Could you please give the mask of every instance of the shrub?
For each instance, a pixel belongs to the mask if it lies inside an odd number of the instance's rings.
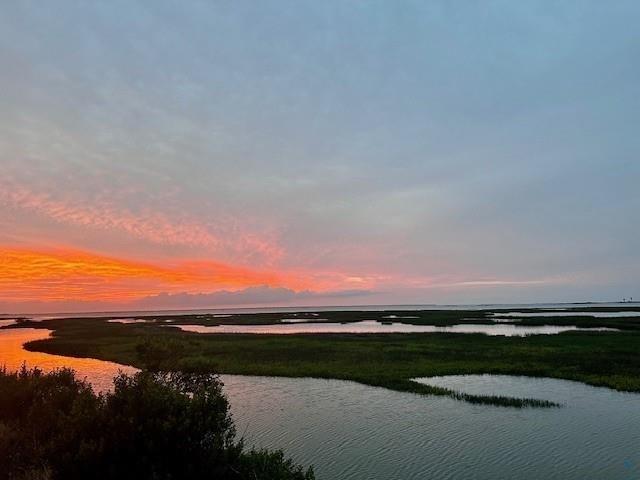
[[[161,480],[182,479],[265,479],[308,480],[314,478],[312,470],[306,470],[285,458],[281,451],[247,451],[241,441],[236,440],[235,430],[222,384],[217,376],[158,372],[142,372],[130,377],[121,373],[114,381],[114,392],[96,396],[87,383],[76,379],[71,370],[63,369],[45,374],[38,369],[28,370],[23,367],[18,373],[0,372],[0,478],[20,480],[69,480],[90,478],[104,480],[128,478]]]

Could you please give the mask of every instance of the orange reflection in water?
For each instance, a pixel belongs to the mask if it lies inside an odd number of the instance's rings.
[[[45,371],[50,371],[57,368],[68,367],[75,370],[78,378],[88,380],[96,392],[103,392],[111,389],[113,377],[120,371],[130,374],[137,372],[135,368],[110,362],[87,358],[77,358],[27,351],[22,347],[27,342],[44,339],[50,337],[51,331],[43,329],[19,328],[15,329],[0,329],[0,366],[4,366],[10,371],[14,371],[20,368],[22,364],[26,363],[27,367],[38,367]]]

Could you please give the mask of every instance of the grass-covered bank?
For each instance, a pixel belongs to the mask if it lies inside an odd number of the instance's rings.
[[[15,480],[38,480],[111,479],[134,478],[144,480],[196,480],[212,478],[234,480],[313,480],[314,474],[286,459],[281,451],[247,450],[237,437],[228,404],[217,376],[176,373],[139,373],[132,377],[122,375],[114,380],[114,392],[99,396],[94,394],[89,385],[74,378],[73,372],[65,369],[47,374],[23,368],[20,372],[10,374],[0,369],[0,478]]]
[[[29,344],[28,349],[70,356],[98,358],[142,367],[144,346],[155,348],[164,369],[250,375],[327,378],[349,380],[369,385],[422,394],[448,395],[473,402],[516,406],[539,405],[535,402],[508,398],[466,395],[412,382],[411,378],[441,375],[494,373],[556,378],[574,380],[624,391],[640,392],[640,334],[633,331],[619,332],[571,332],[558,335],[539,335],[527,337],[506,337],[464,334],[304,335],[206,335],[182,332],[177,329],[146,324],[118,324],[99,319],[65,319],[30,324],[36,327],[54,329],[54,336],[50,339]]]

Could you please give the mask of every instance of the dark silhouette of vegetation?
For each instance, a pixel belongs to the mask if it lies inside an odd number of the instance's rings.
[[[164,370],[169,371],[171,366],[176,365],[179,360],[186,354],[186,346],[183,342],[170,338],[162,338],[164,339],[154,341],[150,339],[146,339],[141,343],[136,346],[136,351],[142,365],[147,371],[155,372]]]
[[[142,314],[129,317],[135,320],[144,321],[147,326],[162,325],[177,325],[192,324],[209,326],[226,325],[258,325],[281,324],[283,319],[294,319],[298,321],[321,323],[329,322],[346,324],[368,320],[374,320],[386,324],[396,322],[414,325],[449,326],[465,324],[478,324],[491,325],[496,324],[494,314],[512,313],[514,308],[500,309],[446,310],[389,310],[369,311],[345,310],[306,312],[277,312],[239,313],[222,316],[216,313],[204,314]],[[515,316],[509,319],[501,319],[500,323],[527,325],[573,325],[585,328],[607,327],[625,330],[640,330],[640,317],[634,316],[640,311],[640,307],[635,306],[615,307],[592,306],[586,307],[564,308],[560,317],[557,309],[533,308],[517,308],[519,313],[544,313],[550,315],[545,317],[521,317]],[[612,318],[592,317],[584,313],[606,312],[614,312],[622,315]],[[22,325],[38,328],[36,323],[23,318]],[[102,319],[117,319],[123,316],[106,316]],[[629,314],[626,318],[624,312]]]
[[[131,376],[121,374],[114,381],[114,392],[102,395],[94,394],[89,384],[76,378],[71,370],[63,369],[46,374],[37,369],[29,370],[24,368],[15,374],[0,370],[0,479],[20,480],[95,479],[101,480],[131,478],[161,480],[184,479],[257,479],[310,480],[314,478],[312,470],[305,471],[286,458],[281,451],[249,450],[238,440],[221,383],[216,375],[155,372],[144,372]]]

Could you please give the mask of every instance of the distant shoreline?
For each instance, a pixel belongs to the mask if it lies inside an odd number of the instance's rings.
[[[181,309],[177,308],[171,309],[118,310],[96,311],[88,311],[28,312],[0,313],[0,318],[40,318],[44,317],[57,318],[63,318],[106,317],[114,315],[129,315],[133,316],[141,314],[161,315],[165,313],[171,315],[182,314],[187,315],[214,312],[224,313],[228,312],[237,313],[289,313],[298,311],[302,312],[345,311],[426,310],[487,310],[509,308],[530,308],[534,309],[570,306],[609,306],[613,307],[640,306],[640,301],[626,302],[592,301],[584,302],[548,302],[526,303],[494,303],[472,304],[383,304],[308,306],[301,305],[295,306],[253,306],[249,307],[235,306],[227,306]]]

